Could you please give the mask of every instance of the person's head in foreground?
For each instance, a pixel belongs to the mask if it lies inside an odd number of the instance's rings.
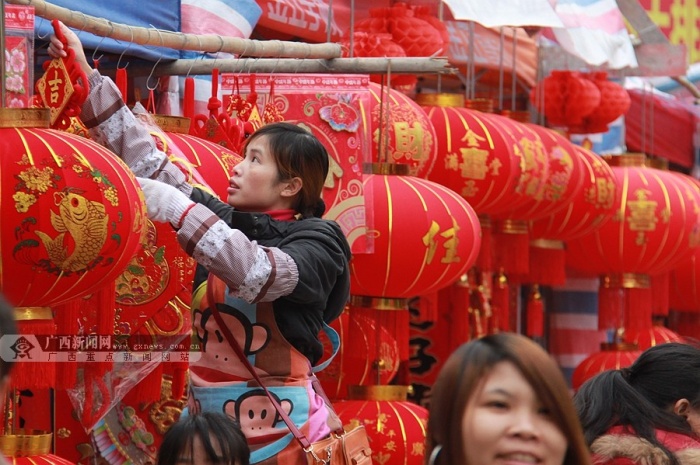
[[[559,367],[546,351],[527,337],[512,333],[499,333],[468,342],[459,347],[449,358],[441,370],[432,390],[429,414],[425,463],[431,465],[493,465],[506,463],[548,465],[591,465],[591,460],[566,382]]]
[[[188,415],[172,425],[163,437],[163,441],[159,449],[156,465],[249,465],[250,450],[245,437],[242,432],[238,423],[232,418],[224,413],[212,412],[203,412]]]

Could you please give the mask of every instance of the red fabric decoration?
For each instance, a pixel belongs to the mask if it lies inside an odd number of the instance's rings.
[[[435,163],[437,150],[437,139],[435,130],[425,111],[409,97],[399,92],[370,82],[370,109],[372,134],[371,147],[371,158],[372,162],[396,163],[407,164],[410,169],[410,174],[425,179],[430,173]]]
[[[55,363],[48,362],[40,363],[20,356],[15,362],[12,373],[11,383],[13,389],[21,390],[26,389],[43,389],[55,386]],[[15,317],[19,334],[27,336],[48,337],[56,335],[56,326],[50,307],[20,307],[15,309]]]
[[[618,369],[628,367],[638,358],[641,352],[636,346],[628,344],[602,344],[600,352],[592,354],[581,362],[575,369],[572,376],[572,387],[575,391],[586,381],[596,375],[610,369]]]
[[[14,306],[53,306],[90,293],[115,280],[138,249],[145,218],[145,208],[139,187],[129,169],[107,149],[90,140],[53,130],[5,127],[0,129],[0,151],[4,154],[2,174],[2,217],[6,227],[0,228],[3,262],[0,277],[1,290]]]
[[[589,115],[599,106],[601,99],[600,91],[594,83],[583,77],[581,73],[570,71],[562,71],[554,70],[549,76],[538,83],[531,91],[530,100],[540,113],[545,115],[550,125],[567,127],[582,124],[585,117]]]
[[[374,253],[356,254],[351,262],[351,295],[396,298],[408,298],[438,290],[455,281],[475,263],[480,246],[480,225],[475,212],[467,202],[452,191],[436,183],[410,176],[368,174],[364,179],[365,199],[374,213],[374,222],[372,234],[374,238]]]
[[[406,54],[402,47],[393,41],[391,34],[385,33],[380,33],[372,34],[365,32],[355,32],[353,35],[353,57],[406,57]],[[389,87],[404,93],[408,93],[414,89],[417,82],[417,76],[409,74],[392,74],[389,84]],[[385,75],[375,74],[370,74],[370,80],[375,83],[382,84]],[[341,44],[344,46],[343,57],[350,57],[349,50],[350,42],[346,41]]]
[[[539,290],[539,286],[535,284],[531,287],[528,299],[525,313],[526,321],[526,335],[530,337],[542,337],[544,333],[544,303],[541,294]]]

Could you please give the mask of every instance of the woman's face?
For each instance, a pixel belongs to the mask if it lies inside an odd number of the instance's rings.
[[[467,465],[562,465],[568,446],[565,435],[553,421],[531,386],[512,362],[505,361],[497,363],[480,383],[468,402],[462,421],[462,427]]]
[[[267,141],[267,136],[259,136],[251,141],[247,146],[244,160],[235,166],[229,183],[227,203],[239,210],[250,212],[263,212],[271,210],[286,209],[292,205],[290,197],[283,195],[288,183],[278,181],[278,171],[275,159],[269,148]]]

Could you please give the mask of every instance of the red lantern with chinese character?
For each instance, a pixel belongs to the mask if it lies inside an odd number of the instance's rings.
[[[370,82],[370,108],[372,135],[371,152],[373,162],[407,164],[410,168],[410,174],[418,177],[425,178],[430,174],[436,159],[437,143],[435,130],[426,112],[414,101],[402,93]]]
[[[633,364],[639,356],[641,352],[636,345],[619,343],[617,344],[603,343],[601,346],[601,351],[590,355],[579,364],[575,369],[572,376],[572,387],[575,391],[586,381],[598,374],[608,370],[626,368]]]
[[[600,91],[594,83],[583,77],[581,73],[570,71],[555,70],[547,77],[538,83],[532,90],[530,94],[530,100],[535,106],[539,112],[545,115],[550,125],[568,127],[582,124],[585,117],[591,114],[599,105],[601,101]]]
[[[464,100],[461,95],[449,94],[418,94],[417,99],[427,113],[437,136],[437,153],[435,165],[427,179],[447,187],[461,195],[474,209],[480,215],[499,213],[509,209],[513,201],[512,196],[522,174],[523,161],[522,154],[508,133],[484,113],[464,108]]]
[[[372,451],[373,463],[420,465],[424,463],[425,440],[428,412],[425,408],[406,400],[407,390],[406,386],[395,386],[360,386],[352,388],[349,400],[335,402],[333,406],[347,429],[360,425],[365,426]]]
[[[355,295],[394,298],[408,298],[438,290],[457,280],[475,262],[480,246],[480,227],[478,218],[470,205],[453,191],[436,183],[411,176],[376,174],[366,174],[363,182],[367,206],[372,212],[374,224],[371,233],[374,243],[374,253],[356,254],[351,262],[351,293]],[[401,168],[397,165],[388,165],[396,170]]]
[[[3,198],[2,261],[0,280],[3,294],[15,306],[53,306],[90,293],[115,280],[138,249],[145,218],[145,208],[141,192],[135,179],[126,165],[111,152],[94,142],[80,137],[48,129],[36,128],[40,123],[31,119],[46,110],[23,110],[3,109],[0,120],[0,149],[4,155],[2,176],[4,189],[0,194]]]
[[[700,280],[700,247],[696,247],[692,252],[670,271],[669,276],[669,307],[675,310],[700,313],[700,286],[697,285]],[[700,193],[700,181],[690,176],[681,175],[682,179],[689,183],[692,190],[696,195]]]
[[[649,275],[669,271],[692,252],[698,243],[698,226],[700,206],[688,183],[672,172],[644,166],[645,158],[642,154],[628,154],[609,158],[618,185],[613,218],[592,233],[568,242],[567,262],[572,268],[603,275],[599,292],[599,329],[624,328],[638,330],[651,327],[652,301]]]
[[[399,364],[399,350],[395,337],[384,327],[376,323],[373,318],[355,311],[354,307],[349,307],[330,325],[340,334],[340,345],[338,353],[332,362],[324,369],[316,374],[329,398],[333,400],[347,399],[349,385],[359,385],[388,384],[398,372]],[[327,354],[330,350],[330,342],[322,333],[322,340]]]

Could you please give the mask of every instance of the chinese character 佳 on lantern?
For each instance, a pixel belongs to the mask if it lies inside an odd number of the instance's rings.
[[[606,158],[611,165],[616,178],[617,189],[613,217],[592,233],[567,242],[567,264],[572,268],[602,276],[599,291],[599,330],[615,330],[618,335],[626,330],[625,339],[630,335],[652,326],[651,275],[668,272],[675,267],[697,247],[700,206],[690,184],[675,173],[645,166],[646,157],[642,154],[626,154]]]
[[[458,280],[476,261],[481,243],[479,219],[469,203],[452,190],[433,182],[407,175],[408,167],[400,164],[376,163],[371,165],[371,173],[365,175],[363,183],[368,214],[372,215],[373,227],[370,232],[374,248],[373,253],[355,254],[350,264],[353,311],[365,309],[396,337],[402,361],[408,359],[408,314],[407,299],[443,288]]]

